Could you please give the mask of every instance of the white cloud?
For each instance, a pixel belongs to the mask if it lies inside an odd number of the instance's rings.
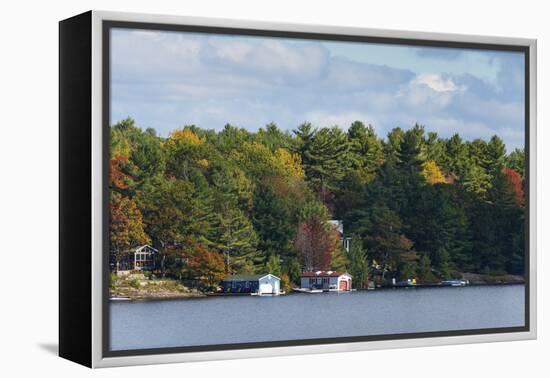
[[[128,116],[134,117],[141,127],[155,127],[162,136],[180,125],[194,123],[201,127],[218,129],[228,122],[253,131],[272,121],[290,131],[306,120],[318,126],[339,126],[345,129],[355,120],[371,123],[383,137],[392,127],[408,128],[418,122],[425,125],[427,131],[438,131],[443,137],[459,131],[466,138],[487,137],[493,134],[501,135],[509,145],[520,146],[523,132],[522,78],[519,74],[523,63],[510,58],[505,71],[499,73],[500,92],[472,73],[457,75],[443,73],[452,59],[431,58],[432,67],[425,66],[422,74],[392,66],[397,57],[390,54],[396,47],[387,47],[384,64],[354,61],[345,55],[331,56],[325,42],[252,37],[219,36],[196,33],[151,32],[119,30],[112,35],[112,111],[113,123]],[[365,49],[364,54],[372,53],[368,45],[354,44],[350,51]],[[436,62],[438,70],[432,70]]]
[[[437,92],[452,92],[460,90],[462,91],[466,89],[464,86],[457,86],[450,78],[444,79],[440,75],[436,74],[432,74],[424,73],[416,76],[411,82],[412,85],[426,85],[431,89]]]
[[[251,44],[241,42],[225,43],[217,43],[214,41],[210,41],[210,45],[214,48],[218,57],[222,60],[239,64],[245,64],[253,48]]]
[[[321,45],[308,42],[304,42],[291,44],[272,39],[256,40],[246,43],[239,39],[227,37],[223,38],[211,37],[202,45],[201,56],[204,64],[210,67],[215,64],[218,70],[235,75],[242,73],[259,77],[268,82],[280,82],[287,83],[315,79],[321,75],[329,59],[328,51]]]
[[[458,84],[450,77],[445,78],[440,75],[431,73],[423,73],[416,76],[405,85],[402,85],[397,94],[397,98],[405,99],[405,103],[412,107],[425,106],[432,112],[436,112],[452,104],[456,96],[462,96],[467,90],[467,86]]]

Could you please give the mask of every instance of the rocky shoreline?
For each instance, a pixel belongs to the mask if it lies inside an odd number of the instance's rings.
[[[182,285],[178,280],[150,278],[142,274],[132,274],[125,276],[111,276],[110,289],[110,297],[112,300],[121,299],[139,300],[154,299],[177,299],[207,297],[206,295],[197,289],[192,289]]]
[[[496,284],[524,284],[525,280],[524,276],[520,275],[513,275],[509,274],[499,275],[473,274],[475,273],[462,273],[462,279],[468,280],[471,285],[482,285],[487,284],[491,285]]]
[[[126,276],[112,276],[110,287],[110,300],[149,300],[172,299],[181,299],[204,298],[209,297],[208,293],[186,287],[176,280],[149,278],[142,274],[134,274]],[[524,284],[525,280],[523,276],[506,274],[507,275],[489,275],[469,273],[462,273],[462,279],[467,280],[469,285],[497,285]],[[438,287],[438,284],[419,284],[418,287]],[[382,285],[382,289],[387,287]]]

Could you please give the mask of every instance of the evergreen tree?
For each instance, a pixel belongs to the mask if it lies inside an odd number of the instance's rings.
[[[266,272],[274,275],[280,278],[282,274],[280,259],[278,255],[270,255],[265,265],[265,270]]]
[[[420,280],[424,282],[431,282],[435,280],[435,278],[432,272],[432,266],[431,261],[427,253],[422,253],[419,259],[419,260],[416,273]]]
[[[350,146],[350,151],[352,155],[351,160],[354,170],[359,171],[362,176],[365,177],[365,184],[374,175],[376,170],[384,162],[383,145],[376,135],[374,129],[370,124],[367,128],[361,121],[357,121],[352,124],[348,130],[348,138]]]
[[[433,132],[429,132],[425,143],[426,159],[434,161],[438,166],[443,166],[445,159],[445,142],[440,138],[439,138],[437,133]]]
[[[503,141],[497,136],[484,140],[463,141],[458,134],[444,140],[435,133],[425,134],[423,126],[417,125],[407,130],[394,128],[384,140],[378,138],[373,128],[356,120],[345,133],[337,127],[316,129],[306,122],[291,133],[282,131],[274,124],[269,124],[255,133],[228,124],[220,133],[191,125],[176,130],[164,139],[152,129],[142,130],[129,118],[112,126],[110,132],[109,184],[110,194],[110,248],[113,253],[149,242],[166,257],[166,275],[196,280],[209,291],[223,275],[230,273],[276,272],[288,283],[298,284],[302,270],[327,269],[350,270],[357,287],[365,285],[368,273],[367,256],[380,263],[382,271],[403,279],[415,277],[425,281],[453,277],[462,272],[497,274],[523,274],[525,267],[525,151],[518,149],[507,155]],[[350,253],[343,253],[337,232],[328,223],[329,219],[343,219],[346,232],[354,234]]]
[[[506,155],[506,149],[502,139],[495,135],[494,135],[487,144],[487,162],[486,169],[489,174],[496,176],[503,169],[505,161]]]
[[[505,162],[506,166],[511,169],[515,170],[515,171],[520,173],[522,177],[525,177],[525,154],[524,149],[518,149],[516,148],[506,157]]]
[[[446,141],[445,146],[445,156],[443,160],[443,167],[446,172],[460,180],[463,178],[468,167],[468,149],[458,134],[454,134],[451,138]]]
[[[256,189],[254,193],[254,201],[252,222],[259,238],[258,246],[258,250],[267,256],[277,254],[284,256],[289,256],[292,252],[292,242],[295,236],[297,224],[293,222],[290,210],[287,203],[284,198],[279,196],[273,191],[271,187],[265,184],[261,184]]]
[[[344,249],[340,246],[337,246],[333,251],[331,257],[331,269],[334,271],[344,272],[348,271],[349,265],[349,260],[347,255],[346,254]]]
[[[219,215],[218,222],[216,225],[217,234],[215,239],[217,248],[223,253],[227,272],[231,274],[236,273],[241,273],[243,267],[248,267],[251,262],[255,264],[261,264],[263,259],[259,258],[257,254],[257,246],[258,240],[257,235],[250,221],[243,212],[237,209],[229,209]]]
[[[380,262],[382,266],[390,270],[396,270],[401,261],[414,260],[415,254],[412,248],[413,242],[403,234],[403,225],[399,215],[384,205],[374,205],[355,225],[354,232],[362,238],[366,247],[371,253],[373,258]]]
[[[348,254],[349,266],[349,273],[353,276],[353,281],[354,286],[358,288],[362,288],[366,287],[368,278],[369,270],[369,266],[367,253],[363,248],[363,242],[358,236],[354,236],[351,241],[350,250]]]
[[[330,203],[332,193],[337,190],[340,182],[346,174],[351,166],[351,156],[349,152],[349,145],[346,134],[336,127],[328,129],[326,128],[319,130],[311,130],[311,125],[307,124],[303,124],[295,131],[296,135],[299,140],[298,149],[304,169],[306,179],[318,195],[320,199],[326,203]]]

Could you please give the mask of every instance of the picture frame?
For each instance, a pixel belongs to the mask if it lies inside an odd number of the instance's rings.
[[[315,25],[305,25],[100,11],[90,11],[59,22],[59,81],[60,174],[59,289],[59,356],[89,367],[107,367],[162,363],[183,362],[335,352],[532,339],[536,338],[536,257],[537,187],[536,116],[537,54],[536,40],[529,39],[448,34]],[[207,345],[126,348],[111,350],[109,329],[112,325],[109,311],[110,305],[109,185],[109,154],[111,118],[112,62],[110,58],[111,31],[116,28],[179,33],[203,33],[215,35],[280,38],[303,40],[367,43],[395,46],[420,46],[434,48],[511,51],[524,55],[524,85],[525,194],[524,307],[525,322],[522,326],[393,333],[369,335],[351,335],[305,339],[214,343]]]

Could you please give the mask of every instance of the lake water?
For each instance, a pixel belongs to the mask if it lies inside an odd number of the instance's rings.
[[[393,334],[404,333],[524,326],[525,285],[503,286],[473,286],[461,288],[425,288],[363,291],[348,293],[296,294],[274,297],[216,297],[176,300],[129,302],[111,302],[111,350],[123,350],[250,342]]]

